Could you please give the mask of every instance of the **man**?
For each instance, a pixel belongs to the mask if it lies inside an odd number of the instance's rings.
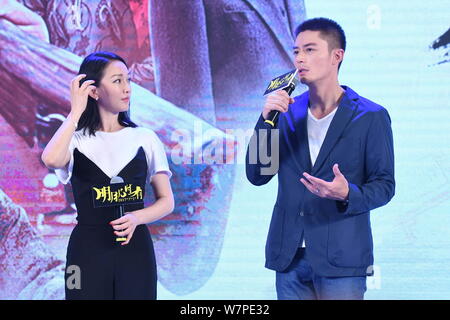
[[[285,91],[280,90],[268,96],[247,153],[246,173],[249,180],[254,185],[264,185],[278,172],[278,194],[271,221],[266,247],[266,267],[276,271],[276,287],[278,299],[363,299],[366,288],[366,276],[373,273],[373,247],[370,223],[370,211],[389,202],[393,196],[395,187],[393,141],[389,114],[384,108],[360,96],[349,87],[338,85],[338,71],[344,57],[346,41],[342,28],[334,21],[322,17],[304,21],[297,29],[294,49],[295,65],[299,72],[300,81],[308,86],[309,90],[294,99],[290,98]],[[263,170],[268,168],[261,160],[254,161],[256,152],[269,149],[270,157],[274,158],[274,146],[279,147],[279,167],[268,174]],[[264,121],[272,110],[280,111],[278,130],[264,131]],[[279,141],[272,139],[275,134],[279,134]]]

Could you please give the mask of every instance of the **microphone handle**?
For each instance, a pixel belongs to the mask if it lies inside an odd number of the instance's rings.
[[[117,218],[119,218],[123,217],[124,213],[124,206],[122,205],[120,205],[118,209],[118,213],[119,217]],[[117,236],[116,238],[116,242],[124,242],[128,239],[126,237],[122,236]],[[119,230],[119,232],[123,232],[125,230]]]
[[[276,127],[278,120],[278,119],[280,112],[276,110],[273,110],[269,113],[267,121],[266,119],[265,121],[265,125],[270,128],[272,128]],[[289,97],[295,89],[295,85],[296,84],[292,83],[290,85],[282,89],[283,90],[284,90],[288,93]]]

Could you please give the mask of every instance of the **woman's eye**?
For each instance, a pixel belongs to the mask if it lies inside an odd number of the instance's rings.
[[[120,79],[116,79],[113,83],[120,83]]]

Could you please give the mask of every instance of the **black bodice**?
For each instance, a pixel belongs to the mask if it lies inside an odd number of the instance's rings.
[[[71,180],[75,202],[78,214],[77,219],[79,225],[105,225],[118,218],[116,207],[110,207],[94,208],[92,197],[92,186],[97,185],[106,185],[110,184],[111,178],[107,175],[91,160],[76,148],[74,150],[74,161]],[[143,197],[145,194],[145,188],[148,169],[146,157],[142,145],[135,156],[118,174],[125,182],[141,186]],[[124,205],[124,211],[128,212],[144,208],[143,204]]]

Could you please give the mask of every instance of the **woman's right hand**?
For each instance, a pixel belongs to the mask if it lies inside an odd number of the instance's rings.
[[[74,78],[71,82],[71,113],[79,117],[80,117],[86,108],[87,104],[88,96],[91,91],[96,88],[93,84],[96,81],[92,80],[88,80],[84,82],[81,86],[79,84],[82,79],[86,77],[86,74],[80,74]]]

